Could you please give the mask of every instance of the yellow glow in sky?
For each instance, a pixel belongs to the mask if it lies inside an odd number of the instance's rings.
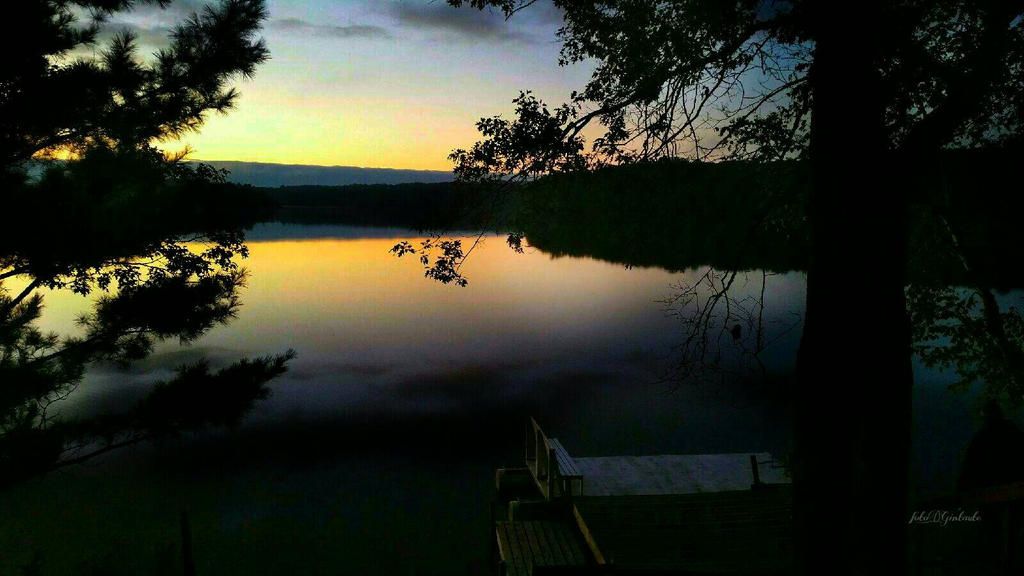
[[[196,160],[231,160],[288,164],[340,165],[381,168],[399,168],[433,170],[451,170],[447,156],[453,148],[470,146],[477,138],[475,126],[476,118],[469,114],[435,107],[385,99],[328,97],[324,98],[280,97],[261,87],[250,86],[243,94],[236,109],[225,115],[212,115],[201,132],[165,147],[180,148],[182,143],[193,150],[192,158]]]
[[[270,59],[259,67],[253,79],[236,82],[241,95],[227,115],[211,114],[200,132],[162,145],[167,151],[190,147],[192,159],[435,170],[451,170],[447,155],[455,148],[469,148],[479,137],[475,125],[480,118],[498,115],[511,116],[513,99],[523,90],[530,90],[555,107],[586,83],[593,66],[586,64],[561,68],[557,64],[560,45],[555,35],[562,17],[546,4],[506,23],[500,13],[450,8],[443,2],[379,3],[360,0],[339,2],[268,0],[270,15],[261,34],[270,50]]]

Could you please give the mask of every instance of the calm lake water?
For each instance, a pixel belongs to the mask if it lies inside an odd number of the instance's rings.
[[[33,482],[1,497],[0,574],[14,573],[36,554],[51,573],[156,573],[177,561],[180,511],[190,514],[199,574],[250,573],[484,573],[489,565],[489,501],[495,467],[520,465],[525,420],[532,415],[575,455],[742,452],[768,451],[783,457],[790,449],[790,415],[784,387],[747,377],[714,384],[680,385],[661,380],[686,335],[683,324],[662,303],[703,271],[672,272],[656,268],[631,268],[590,258],[552,257],[534,248],[517,255],[498,237],[487,238],[465,265],[468,288],[443,286],[424,278],[419,263],[387,254],[396,241],[417,236],[406,230],[266,223],[249,233],[248,281],[239,317],[186,347],[170,341],[129,371],[96,366],[63,410],[68,415],[114,411],[132,404],[155,381],[170,377],[177,366],[205,356],[220,366],[242,357],[297,350],[287,374],[272,383],[273,392],[238,429],[205,433],[123,451]],[[944,392],[949,378],[916,367],[914,484],[922,494],[947,490],[955,478],[959,455],[974,429],[968,398]],[[765,326],[778,340],[765,355],[766,367],[782,379],[791,371],[800,330],[785,330],[801,317],[805,293],[803,273],[769,275],[765,285]],[[49,293],[43,327],[65,333],[89,302],[69,293]],[[736,296],[755,295],[761,290],[761,273],[749,272],[738,277]]]

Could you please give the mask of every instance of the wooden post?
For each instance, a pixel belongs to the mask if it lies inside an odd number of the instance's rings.
[[[757,487],[761,484],[759,476],[759,470],[757,461],[756,456],[752,454],[749,458],[752,467],[753,479],[753,487]]]
[[[192,540],[190,522],[186,511],[183,509],[180,514],[180,526],[182,542],[182,552],[183,572],[184,576],[196,576],[195,568],[192,550]]]
[[[552,489],[558,487],[556,481],[557,463],[554,449],[549,447],[548,452],[548,497],[549,499],[555,496]],[[551,466],[553,462],[555,466]]]
[[[526,467],[529,467],[529,422],[526,422],[526,435],[523,439],[522,450],[525,457],[526,463]]]
[[[1010,531],[1011,526],[1010,519],[1010,508],[1009,503],[1005,502],[999,505],[1000,540],[999,574],[1010,574],[1010,560],[1012,548],[1012,535]]]

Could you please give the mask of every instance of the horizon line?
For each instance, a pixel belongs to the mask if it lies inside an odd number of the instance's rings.
[[[236,160],[214,159],[185,158],[185,162],[228,162],[250,164],[257,164],[279,166],[295,166],[306,167],[329,168],[352,168],[370,170],[409,171],[414,172],[432,172],[437,173],[452,174],[453,170],[424,169],[410,168],[376,167],[339,164],[312,164],[290,163],[259,161]]]

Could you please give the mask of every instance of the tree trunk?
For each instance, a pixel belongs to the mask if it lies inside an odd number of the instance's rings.
[[[813,237],[812,262],[808,272],[806,321],[798,359],[794,466],[797,567],[800,574],[906,573],[908,479],[912,376],[910,360],[910,333],[904,298],[906,209],[904,182],[891,176],[898,167],[887,152],[872,42],[879,24],[877,5],[871,4],[816,15],[816,50],[810,77],[813,90],[811,157],[813,168],[813,189],[810,215]]]

